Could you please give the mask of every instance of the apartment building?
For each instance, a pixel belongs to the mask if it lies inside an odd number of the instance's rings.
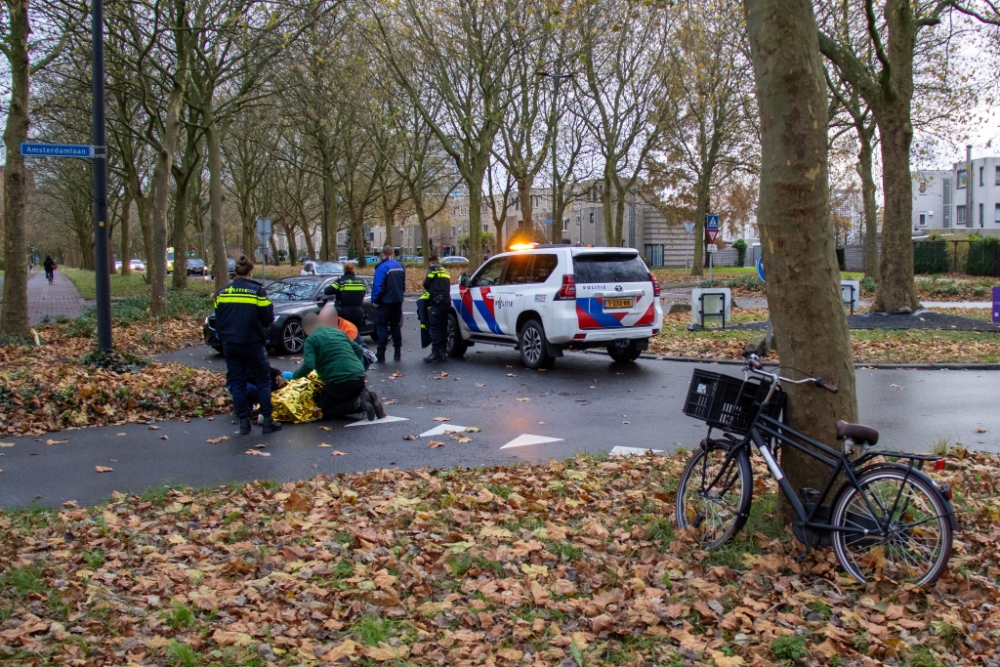
[[[951,170],[917,171],[913,176],[913,213],[912,230],[914,235],[923,235],[936,230],[965,229],[993,235],[1000,234],[1000,157],[974,158],[971,163],[961,162],[955,163]]]

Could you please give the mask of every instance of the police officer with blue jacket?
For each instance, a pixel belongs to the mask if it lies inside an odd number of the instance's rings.
[[[216,331],[222,344],[227,367],[227,383],[230,390],[241,434],[245,435],[251,432],[250,409],[247,393],[248,382],[257,388],[257,399],[263,419],[263,433],[269,433],[281,430],[281,426],[273,421],[272,414],[270,369],[265,345],[270,327],[274,320],[273,307],[261,283],[252,280],[253,264],[245,255],[236,261],[234,280],[218,293],[215,300],[216,317],[215,321]]]
[[[372,294],[372,302],[376,310],[376,329],[378,339],[376,357],[378,363],[385,363],[385,355],[390,335],[395,349],[394,360],[399,361],[401,356],[402,337],[401,333],[402,307],[405,290],[405,269],[394,257],[394,249],[387,244],[383,249],[383,260],[376,269]]]

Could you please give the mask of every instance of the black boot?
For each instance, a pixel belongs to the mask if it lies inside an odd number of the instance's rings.
[[[375,408],[367,389],[363,389],[359,397],[358,402],[361,411],[365,413],[368,421],[374,421],[376,418]]]
[[[366,389],[369,395],[369,398],[372,404],[376,414],[376,419],[380,419],[387,416],[383,405],[375,392]]]
[[[426,363],[434,363],[437,359],[438,351],[436,347],[432,347],[431,353],[422,360]]]
[[[398,361],[397,362],[401,360],[401,347],[396,347],[394,353],[394,361]]]
[[[376,363],[381,364],[385,364],[386,362],[385,354],[386,352],[385,348],[377,348],[376,357]]]
[[[247,435],[251,433],[251,422],[249,417],[243,417],[239,419],[239,433],[242,435]]]
[[[282,427],[279,423],[275,422],[270,415],[265,415],[263,419],[263,425],[262,430],[264,434],[266,434],[280,431]]]
[[[448,358],[445,349],[446,349],[444,345],[435,347],[435,356],[434,363],[448,362]]]

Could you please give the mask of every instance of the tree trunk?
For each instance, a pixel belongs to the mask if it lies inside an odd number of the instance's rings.
[[[222,220],[222,205],[223,201],[221,136],[222,130],[215,119],[212,107],[213,102],[210,98],[206,103],[205,114],[207,154],[209,174],[209,194],[210,228],[213,250],[212,264],[215,268],[215,290],[220,290],[228,284],[228,256],[226,251]]]
[[[29,334],[27,296],[27,252],[25,230],[25,215],[27,192],[27,177],[24,167],[24,159],[20,154],[20,143],[26,140],[29,126],[29,59],[27,39],[30,32],[28,13],[28,0],[6,0],[9,16],[8,59],[10,67],[10,80],[11,92],[4,138],[6,161],[4,172],[4,217],[3,246],[5,266],[2,307],[0,311],[0,334],[20,338],[26,338]]]
[[[120,250],[122,264],[121,275],[126,276],[131,275],[130,230],[130,218],[133,199],[130,189],[126,187],[122,196],[121,229],[121,252]]]
[[[859,158],[857,169],[861,181],[864,216],[865,242],[865,276],[873,279],[877,285],[880,281],[878,246],[878,229],[876,203],[876,189],[872,174],[873,158],[872,139],[873,131],[858,127],[858,137],[860,145]]]
[[[614,245],[614,235],[613,196],[612,186],[613,182],[611,176],[607,171],[607,166],[603,179],[604,190],[602,194],[602,208],[605,233],[605,245]],[[595,242],[597,240],[595,231]]]
[[[518,192],[518,197],[520,205],[522,222],[521,226],[523,235],[530,241],[534,240],[533,208],[532,203],[531,191],[533,187],[533,176],[516,177]]]
[[[710,176],[703,173],[699,175],[696,185],[696,202],[694,234],[694,254],[692,268],[692,276],[702,276],[704,272],[705,260],[705,231],[706,217],[709,211],[709,188]]]
[[[304,236],[304,241],[309,259],[314,259],[318,256],[315,253],[315,249],[313,240],[308,228],[308,224],[303,218],[302,225],[302,229]]]
[[[196,141],[193,135],[193,131],[189,131],[187,143],[180,167],[174,171],[175,181],[174,202],[174,221],[172,233],[172,244],[174,248],[174,266],[172,284],[173,288],[184,288],[187,284],[187,275],[186,262],[188,251],[187,226],[191,179],[193,174],[197,172],[200,167],[200,159],[198,158]]]
[[[335,194],[333,173],[324,153],[324,164],[322,172],[323,186],[323,214],[321,226],[321,257],[322,261],[328,261],[339,256],[336,237],[337,222],[334,218],[334,202]],[[360,261],[363,257],[356,258]]]
[[[178,72],[175,76],[175,82],[168,98],[164,123],[164,136],[158,148],[153,178],[152,242],[151,256],[147,258],[147,268],[151,281],[151,314],[156,317],[166,312],[166,243],[167,235],[166,220],[168,204],[169,186],[174,154],[177,144],[186,86],[186,76],[180,72],[186,70],[186,59],[179,55],[179,61],[184,61],[184,65],[178,64]],[[175,269],[177,264],[178,251],[175,247]],[[184,47],[178,44],[179,51],[183,51]],[[184,248],[179,250],[183,258]]]
[[[480,168],[474,165],[474,175],[478,174],[477,187],[469,184],[469,231],[468,236],[470,273],[478,269],[483,260],[483,251],[481,239],[482,211],[482,184],[486,169],[486,163],[484,159]]]
[[[348,255],[354,254],[363,267],[366,263],[366,255],[364,233],[364,211],[350,211],[349,222],[349,234]]]
[[[879,267],[880,279],[872,308],[873,312],[912,312],[920,306],[914,283],[912,227],[912,185],[909,165],[910,147],[913,132],[909,117],[908,103],[876,115],[881,133],[880,141],[883,166],[883,191],[885,195],[881,258]]]
[[[152,282],[149,265],[152,254],[152,230],[151,201],[148,195],[137,196],[133,193],[133,195],[136,199],[136,203],[143,243],[143,251],[146,268],[144,279],[147,284],[151,284]]]
[[[836,396],[810,385],[784,387],[789,394],[788,415],[792,427],[836,449],[835,422],[838,418],[854,421],[857,415],[854,374],[849,336],[839,288],[839,273],[830,218],[827,154],[827,103],[822,61],[818,49],[818,32],[810,0],[744,0],[746,20],[751,49],[762,132],[761,176],[759,214],[762,252],[767,271],[766,288],[775,335],[779,338],[782,366],[826,378],[841,389]],[[807,487],[822,489],[829,471],[792,447],[782,447],[782,465],[794,492]],[[790,518],[790,507],[785,506],[785,518]]]

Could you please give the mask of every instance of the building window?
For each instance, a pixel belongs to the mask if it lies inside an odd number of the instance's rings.
[[[984,226],[984,204],[980,202],[979,207],[979,226],[982,227]]]
[[[924,214],[920,214],[919,219],[919,225],[921,226],[925,226],[926,224],[926,215]]]
[[[454,237],[456,236],[456,227],[454,226],[452,226],[451,231],[451,236]]]
[[[1000,166],[996,166],[995,171],[995,183],[996,185],[1000,185]]]
[[[958,171],[957,176],[957,180],[956,189],[965,189],[966,185],[967,178],[967,174],[966,170],[962,169]]]
[[[994,220],[995,224],[1000,224],[1000,203],[995,204],[995,213]]]
[[[595,219],[595,214],[592,210],[589,215],[589,221],[592,225],[594,223]]]
[[[985,169],[982,165],[979,170],[979,184],[980,186],[984,186],[984,173]]]
[[[966,206],[956,206],[956,226],[966,226]]]
[[[951,178],[945,178],[942,183],[943,187],[943,213],[942,226],[945,228],[952,228],[951,210],[952,202]]]
[[[569,219],[567,218],[563,218],[562,230],[565,234],[568,230],[569,224]]]
[[[918,189],[920,194],[925,194],[927,189],[927,185],[925,180],[920,180],[918,184]]]

